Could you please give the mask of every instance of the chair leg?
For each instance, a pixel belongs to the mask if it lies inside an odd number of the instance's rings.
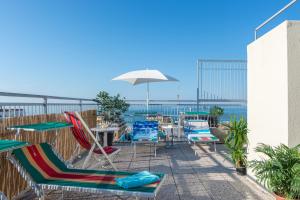
[[[156,142],[154,145],[154,152],[156,158]]]
[[[134,158],[136,158],[136,143],[132,144],[134,145]]]
[[[93,144],[93,145],[89,152],[87,157],[84,162],[82,167],[85,168],[86,168],[86,166],[91,157],[93,153],[94,147],[95,149],[95,144]]]
[[[214,142],[214,150],[216,154],[216,142]]]

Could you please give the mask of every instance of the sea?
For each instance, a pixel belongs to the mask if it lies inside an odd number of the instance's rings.
[[[150,105],[148,113],[151,114],[158,114],[166,116],[171,116],[174,120],[174,121],[178,120],[178,116],[182,113],[187,112],[193,112],[197,111],[197,105],[193,104],[183,105],[163,105],[159,104],[161,105]],[[242,118],[247,119],[247,106],[245,105],[238,105],[218,104],[220,105],[215,105],[224,109],[224,114],[220,117],[220,121],[223,122],[227,122],[234,118],[238,119]],[[129,109],[125,114],[125,120],[127,123],[131,123],[134,121],[145,120],[147,112],[145,106],[141,107],[140,105],[138,106],[131,105]],[[213,105],[200,105],[199,110],[199,111],[208,112],[212,106]]]

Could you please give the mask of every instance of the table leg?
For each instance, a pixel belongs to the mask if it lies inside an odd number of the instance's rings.
[[[107,145],[107,136],[108,132],[104,132],[103,135],[104,133],[103,138],[103,147],[106,147]]]
[[[134,141],[134,158],[136,158],[136,143]]]
[[[214,142],[214,150],[216,153],[216,142]]]
[[[174,132],[173,128],[171,128],[172,140],[171,146],[172,145],[173,147],[174,143]]]
[[[51,141],[51,145],[55,147],[56,149],[57,147],[57,140],[58,132],[59,131],[55,130],[55,138]]]
[[[20,129],[18,128],[15,135],[15,139],[16,141],[19,136],[20,134]]]

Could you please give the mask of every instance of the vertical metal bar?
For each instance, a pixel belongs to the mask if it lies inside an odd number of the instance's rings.
[[[199,81],[200,83],[199,76],[199,59],[197,59],[197,112],[199,112],[199,83],[200,85]]]
[[[43,102],[44,110],[44,114],[48,115],[46,114],[48,114],[47,105],[48,107],[48,102],[47,97],[44,97],[44,104]]]
[[[82,100],[79,100],[80,113],[81,112],[83,111],[82,106]]]

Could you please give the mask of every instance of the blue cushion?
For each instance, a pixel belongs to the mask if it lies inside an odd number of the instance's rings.
[[[160,180],[160,179],[158,176],[151,173],[147,171],[143,171],[133,175],[122,178],[115,178],[116,183],[117,185],[126,189],[142,186],[156,182]]]

